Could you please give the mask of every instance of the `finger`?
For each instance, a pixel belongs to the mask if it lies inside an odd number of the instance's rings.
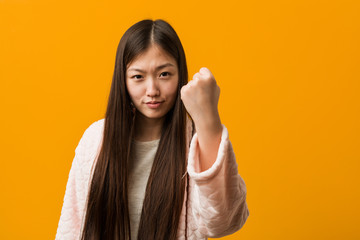
[[[193,80],[189,81],[185,86],[184,84],[184,88],[186,85],[186,88],[190,88],[196,81]]]
[[[209,69],[205,67],[202,67],[199,71],[200,74],[207,76],[211,76],[212,75]]]
[[[200,78],[200,73],[198,72],[193,75],[193,80],[199,80]]]

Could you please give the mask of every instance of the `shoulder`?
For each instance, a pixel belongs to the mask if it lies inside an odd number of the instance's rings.
[[[83,135],[83,137],[96,137],[101,134],[102,134],[104,126],[104,124],[105,118],[98,120],[92,123],[85,131]]]
[[[74,173],[76,180],[79,184],[80,188],[87,189],[92,167],[96,161],[100,148],[102,141],[103,132],[104,124],[104,118],[94,122],[87,127],[82,136],[75,150],[75,157],[72,164]],[[85,192],[83,196],[87,196]]]
[[[104,118],[99,120],[98,120],[89,125],[84,132],[80,140],[77,149],[76,147],[76,152],[80,151],[92,153],[92,151],[96,151],[98,146],[102,140],[104,127]]]

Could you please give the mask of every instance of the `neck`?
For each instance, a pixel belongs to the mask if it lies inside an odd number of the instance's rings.
[[[135,119],[135,126],[134,137],[136,141],[138,141],[142,142],[155,140],[160,139],[161,135],[161,132],[164,120],[164,117],[159,119],[151,119],[146,117],[139,113],[138,113]]]

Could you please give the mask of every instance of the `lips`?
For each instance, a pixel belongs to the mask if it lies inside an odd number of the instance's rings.
[[[163,102],[164,101],[148,101],[150,102],[146,102],[146,104],[149,108],[154,109],[159,108]]]

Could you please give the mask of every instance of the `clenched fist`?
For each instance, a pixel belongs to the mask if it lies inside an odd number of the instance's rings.
[[[215,124],[219,125],[220,121],[218,110],[218,102],[220,93],[220,89],[216,82],[215,78],[208,68],[203,67],[193,76],[193,80],[188,82],[188,84],[182,87],[181,92],[181,98],[187,111],[190,115],[194,121],[195,125],[202,125],[211,126]]]

